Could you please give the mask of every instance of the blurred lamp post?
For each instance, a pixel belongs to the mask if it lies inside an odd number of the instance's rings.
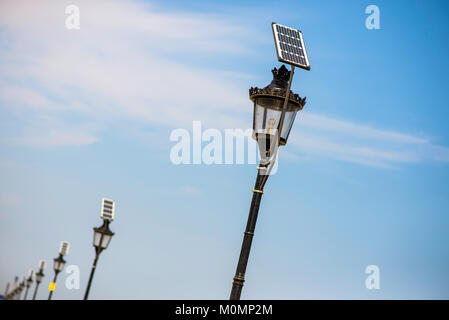
[[[18,279],[18,277],[15,278],[17,278],[17,282],[16,282],[14,287],[10,295],[9,299],[14,300],[20,299],[19,298],[21,292],[21,289],[22,281],[19,282]]]
[[[31,286],[33,282],[34,270],[32,269],[30,269],[29,276],[26,280],[26,289],[24,297],[24,300],[28,299],[27,298],[28,293],[29,289]]]
[[[20,300],[21,298],[21,294],[25,286],[26,282],[26,278],[25,275],[22,279],[22,280],[19,284],[17,292],[16,300]]]
[[[64,255],[65,257],[68,253],[69,247],[70,246],[68,242],[62,241],[58,257],[54,259],[54,271],[55,273],[53,281],[50,283],[49,288],[50,294],[49,292],[48,300],[52,300],[52,295],[56,285],[56,282],[58,274],[62,271],[66,262],[63,258]]]
[[[35,276],[36,280],[36,285],[33,296],[33,301],[34,299],[35,301],[38,289],[38,288],[44,276],[44,274],[43,272],[45,268],[45,264],[46,264],[44,260],[41,260],[39,264],[39,271],[37,272]]]
[[[10,283],[8,282],[5,289],[4,296],[3,294],[4,299],[7,299],[10,285]]]
[[[5,291],[5,300],[9,300],[14,299],[14,298],[18,283],[18,277],[16,276],[12,285],[11,290],[10,289],[9,291],[10,287],[8,282],[6,293]]]
[[[112,200],[103,198],[102,201],[101,213],[101,217],[103,220],[103,225],[97,228],[93,228],[94,231],[93,244],[95,251],[95,256],[87,286],[84,298],[84,300],[87,300],[92,282],[97,263],[101,252],[107,248],[109,243],[111,239],[114,234],[109,228],[110,223],[114,220],[115,202]]]
[[[272,69],[273,79],[269,85],[262,89],[256,87],[249,90],[250,98],[254,103],[253,126],[253,137],[258,143],[261,159],[258,168],[258,173],[253,191],[253,195],[242,246],[230,297],[231,300],[239,300],[245,279],[245,274],[256,224],[260,204],[265,184],[275,163],[279,146],[286,145],[289,134],[295,119],[297,111],[302,109],[305,104],[305,98],[301,99],[298,95],[290,91],[291,82],[293,74],[293,67],[291,72],[283,65],[278,69]]]

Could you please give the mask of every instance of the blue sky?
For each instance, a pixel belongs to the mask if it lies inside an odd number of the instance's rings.
[[[312,68],[310,72],[297,69],[292,88],[309,101],[296,120],[287,146],[282,150],[278,172],[270,178],[265,188],[242,299],[370,299],[449,298],[449,217],[449,131],[447,127],[449,29],[448,4],[444,1],[310,1],[244,2],[109,1],[1,1],[0,10],[0,289],[45,258],[49,264],[38,298],[45,299],[52,272],[50,260],[55,257],[62,239],[71,243],[67,264],[80,266],[81,290],[68,290],[65,286],[66,273],[59,278],[54,299],[82,299],[94,253],[92,246],[92,227],[100,225],[100,199],[106,197],[116,200],[116,219],[110,227],[117,234],[101,257],[89,298],[101,299],[228,299],[236,266],[256,172],[254,165],[173,165],[170,160],[170,131],[181,127],[191,131],[193,120],[201,120],[204,128],[249,128],[252,121],[252,108],[247,91],[250,86],[265,86],[271,79],[271,69],[278,66],[270,26],[273,21],[303,30]],[[79,5],[81,30],[72,32],[65,28],[65,8],[69,3]],[[365,289],[365,267],[374,264],[380,267],[380,290]],[[365,8],[372,3],[380,7],[380,30],[367,30]]]

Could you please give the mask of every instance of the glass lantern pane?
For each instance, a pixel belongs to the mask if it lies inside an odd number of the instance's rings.
[[[283,126],[281,132],[281,143],[282,145],[286,144],[288,137],[294,122],[297,111],[296,107],[293,111],[291,111],[285,112],[285,114]]]
[[[266,109],[266,116],[264,120],[264,128],[262,129],[266,129],[268,134],[269,133],[274,133],[274,132],[278,127],[281,115],[281,110],[271,109]]]
[[[54,263],[54,267],[55,271],[62,271],[64,267],[65,262],[63,262],[59,260],[55,260]]]
[[[101,237],[101,233],[96,231],[94,231],[94,235],[93,244],[94,247],[98,247],[100,244]]]
[[[43,275],[38,273],[37,275],[36,273],[36,280],[37,282],[41,282],[41,281],[43,277]]]
[[[262,121],[264,109],[255,103],[254,103],[253,122],[253,127],[254,133],[257,129],[262,128]]]
[[[284,101],[284,99],[267,98],[264,97],[255,99],[253,129],[254,130],[253,137],[257,140],[258,134],[274,134],[274,130],[278,128],[282,112]],[[293,124],[297,110],[297,106],[289,101],[286,110],[284,120],[281,132],[281,145],[285,145]]]
[[[106,249],[112,237],[110,236],[112,235],[106,235],[106,233],[103,237],[101,247],[104,249]]]
[[[272,99],[267,99],[258,99],[255,104],[254,116],[254,124],[253,128],[254,132],[254,138],[256,138],[258,133],[266,133],[267,129],[276,129],[278,125],[281,113],[280,109],[278,110],[270,108],[263,106],[267,104],[267,100],[274,101],[276,100]]]

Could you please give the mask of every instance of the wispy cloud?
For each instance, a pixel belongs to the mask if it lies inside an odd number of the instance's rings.
[[[19,134],[12,136],[5,135],[0,138],[0,142],[9,145],[36,148],[42,148],[66,146],[78,147],[88,145],[98,141],[101,139],[96,135],[99,125],[97,124],[90,124],[86,122],[79,124],[69,123],[65,122],[58,118],[44,115],[39,115],[31,119],[28,119],[27,122]]]
[[[412,143],[416,144],[425,143],[429,142],[425,139],[407,134],[384,130],[379,129],[346,121],[335,119],[321,115],[306,112],[300,115],[302,119],[301,126],[314,128],[329,132],[337,132],[362,138],[367,138],[377,140],[384,140],[401,143]]]
[[[65,2],[36,1],[31,4],[25,1],[3,1],[0,5],[0,25],[3,31],[0,36],[4,47],[0,55],[2,73],[0,80],[3,86],[0,92],[0,102],[3,108],[16,111],[26,108],[29,117],[37,114],[56,115],[69,121],[66,111],[75,111],[96,118],[117,120],[126,117],[139,122],[175,126],[187,125],[191,120],[200,118],[214,126],[232,121],[235,113],[240,113],[242,101],[246,102],[246,90],[234,83],[248,76],[239,73],[202,68],[183,61],[190,57],[208,57],[240,53],[248,49],[248,31],[211,16],[182,14],[157,13],[148,4],[114,0],[100,1],[77,1],[81,11],[81,31],[70,31],[65,28]]]
[[[82,146],[91,144],[96,142],[100,139],[85,132],[85,128],[64,128],[58,129],[51,129],[42,133],[38,132],[34,135],[29,131],[34,132],[37,130],[29,130],[28,128],[23,136],[6,138],[2,139],[4,143],[16,146],[23,146],[36,148],[60,146]]]
[[[291,144],[308,153],[314,154],[364,165],[387,168],[395,168],[402,163],[416,163],[436,161],[441,162],[449,162],[449,148],[433,144],[425,138],[404,133],[380,129],[347,121],[334,119],[326,116],[304,112],[300,117],[297,124],[298,128],[289,140]]]

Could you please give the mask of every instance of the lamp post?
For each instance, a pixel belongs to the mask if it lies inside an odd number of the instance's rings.
[[[103,220],[103,225],[97,228],[93,228],[94,232],[93,245],[95,249],[95,256],[87,286],[84,297],[84,300],[88,300],[89,293],[96,267],[101,252],[107,248],[109,244],[114,233],[109,229],[109,226],[112,221],[114,217],[115,206],[115,202],[112,200],[103,198],[102,201],[101,216]]]
[[[28,293],[29,289],[31,286],[33,282],[34,270],[32,269],[30,269],[29,276],[26,280],[26,289],[24,297],[24,300],[28,299],[27,298]]]
[[[44,276],[43,270],[44,272],[46,262],[43,260],[41,260],[39,264],[39,271],[37,272],[35,276],[36,280],[36,285],[33,296],[33,301],[34,299],[35,301],[38,289],[38,288]]]
[[[20,290],[20,288],[21,282],[18,282],[18,278],[17,276],[14,284],[13,289],[10,293],[8,297],[9,300],[16,300],[18,297]]]
[[[26,281],[26,277],[24,276],[22,279],[22,280],[19,284],[17,291],[17,294],[15,298],[16,300],[20,300],[21,296],[21,294],[25,286]]]
[[[239,300],[245,279],[245,274],[253,238],[264,186],[275,163],[279,146],[286,145],[288,137],[298,110],[302,110],[305,104],[305,98],[301,99],[298,95],[290,91],[292,77],[294,66],[290,72],[283,64],[279,69],[275,68],[272,70],[273,80],[269,85],[262,89],[255,87],[249,89],[250,98],[254,103],[253,126],[253,138],[257,141],[261,158],[258,168],[258,172],[253,192],[252,200],[239,258],[233,283],[230,298],[232,300]]]
[[[7,299],[10,285],[9,281],[6,286],[5,291],[3,296],[5,300]]]
[[[14,279],[11,290],[9,290],[9,282],[7,288],[7,289],[5,293],[5,298],[6,300],[10,300],[14,299],[14,298],[18,284],[18,278],[17,275]]]
[[[50,284],[49,288],[50,292],[47,300],[51,300],[56,284],[57,277],[58,275],[63,269],[66,262],[62,257],[68,254],[69,247],[69,243],[62,241],[60,249],[58,258],[54,258],[54,270],[55,274],[53,280]]]

